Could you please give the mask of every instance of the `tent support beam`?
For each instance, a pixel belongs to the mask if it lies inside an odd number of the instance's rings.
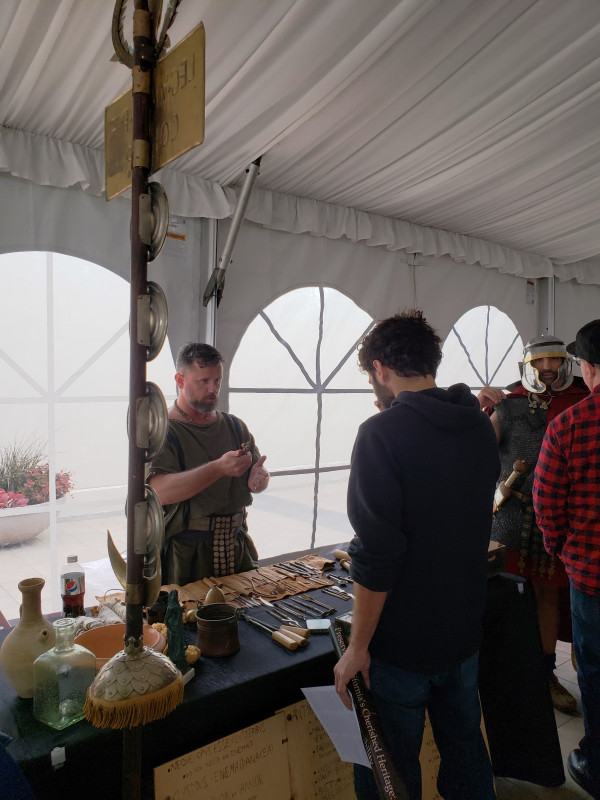
[[[203,303],[206,308],[213,295],[216,299],[217,308],[220,303],[223,291],[226,271],[230,264],[233,251],[241,225],[244,219],[245,213],[253,186],[259,172],[262,155],[250,164],[247,170],[246,178],[238,198],[232,219],[231,225],[224,248],[222,256],[219,260],[219,264],[215,267],[204,293]]]
[[[555,335],[555,277],[538,279],[538,329],[540,334]]]

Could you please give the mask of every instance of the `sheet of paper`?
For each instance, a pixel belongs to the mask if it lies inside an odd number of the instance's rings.
[[[355,712],[347,709],[343,704],[337,694],[334,686],[315,687],[303,688],[302,692],[333,743],[342,761],[356,763],[371,768],[363,743]]]

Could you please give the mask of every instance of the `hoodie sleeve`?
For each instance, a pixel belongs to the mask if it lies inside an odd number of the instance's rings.
[[[390,591],[397,577],[399,565],[406,550],[407,542],[402,530],[402,496],[401,471],[393,463],[384,438],[381,434],[381,426],[363,424],[359,430],[352,456],[348,490],[348,516],[356,535],[351,545],[352,551],[351,573],[354,580],[371,591]]]

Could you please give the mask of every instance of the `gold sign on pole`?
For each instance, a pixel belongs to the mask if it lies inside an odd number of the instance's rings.
[[[151,172],[155,172],[204,141],[205,102],[205,28],[201,23],[167,55],[157,63],[154,75],[153,96],[154,115],[152,121],[152,161]],[[111,200],[131,187],[132,94],[129,90],[105,108],[105,169],[106,201]]]
[[[132,155],[132,93],[130,89],[105,108],[105,176],[106,200],[109,201],[131,187],[132,177],[131,171]]]

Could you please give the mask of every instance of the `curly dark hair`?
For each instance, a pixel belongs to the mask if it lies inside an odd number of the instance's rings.
[[[187,367],[196,362],[201,366],[214,366],[223,363],[223,358],[219,352],[213,346],[203,343],[196,343],[190,342],[180,348],[176,357],[176,368],[178,372],[181,372]]]
[[[442,357],[441,340],[418,309],[411,309],[379,322],[363,340],[359,347],[358,358],[360,368],[370,374],[374,373],[373,362],[377,360],[403,377],[431,376],[435,377]]]

